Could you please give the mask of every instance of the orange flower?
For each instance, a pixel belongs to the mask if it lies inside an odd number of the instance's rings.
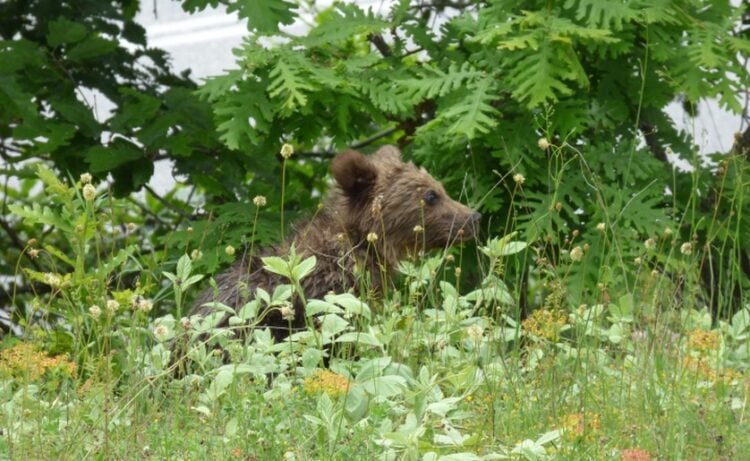
[[[630,448],[622,450],[620,457],[620,461],[651,461],[652,457],[649,452],[641,448]]]
[[[312,395],[321,393],[325,393],[332,397],[337,397],[341,395],[346,394],[351,383],[346,377],[335,373],[329,370],[315,370],[311,375],[305,378],[303,386],[306,393]]]

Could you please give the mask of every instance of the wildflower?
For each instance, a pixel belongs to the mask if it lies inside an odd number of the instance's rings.
[[[580,262],[583,256],[583,251],[580,246],[576,246],[571,250],[569,255],[571,260],[574,262]]]
[[[129,222],[128,224],[127,222],[126,228],[128,233],[131,233],[135,231],[137,227],[135,223],[131,222]]]
[[[474,325],[470,325],[467,329],[467,335],[472,339],[477,342],[480,341],[483,335],[483,329],[481,325],[477,324],[472,324]]]
[[[561,428],[565,436],[570,440],[575,440],[583,436],[591,435],[600,430],[601,426],[600,418],[598,414],[587,412],[570,413],[563,416],[561,423]]]
[[[634,264],[638,266],[640,266],[642,262],[642,258],[641,257],[638,257],[634,258]]]
[[[234,255],[236,250],[235,249],[232,245],[227,245],[225,248],[225,253],[230,256],[232,256]]]
[[[455,258],[452,254],[450,254],[446,256],[446,262],[450,263],[454,262]]]
[[[378,240],[378,236],[377,233],[373,232],[369,232],[371,233],[368,233],[366,238],[369,243],[373,243],[377,241]]]
[[[80,175],[80,180],[82,184],[90,184],[92,181],[92,175],[89,173],[87,172]]]
[[[21,342],[9,348],[0,351],[0,375],[35,380],[40,379],[43,375],[49,371],[59,371],[65,375],[71,377],[75,374],[77,368],[75,363],[70,361],[64,355],[59,355],[50,357],[45,352],[37,350],[33,344]]]
[[[53,288],[58,288],[62,285],[63,281],[61,277],[55,274],[49,273],[45,273],[44,276],[44,283],[45,283]]]
[[[287,321],[293,321],[295,317],[295,312],[292,305],[290,303],[286,303],[280,307],[279,310],[283,319]]]
[[[169,338],[170,332],[169,328],[167,326],[160,324],[155,327],[153,331],[154,335],[158,341],[162,342]]]
[[[133,298],[132,303],[132,308],[137,311],[148,312],[152,310],[153,306],[153,302],[139,295],[138,295]]]
[[[649,452],[641,448],[629,448],[621,451],[620,456],[620,461],[651,461],[652,457]]]
[[[180,319],[180,323],[184,330],[189,330],[192,328],[192,324],[189,318],[187,317],[183,317]]]
[[[709,331],[701,329],[696,329],[688,332],[688,348],[701,352],[707,352],[718,349],[720,342],[720,336],[718,331],[714,330]]]
[[[39,251],[38,249],[32,248],[28,250],[28,254],[31,259],[35,259],[38,257]]]
[[[686,242],[681,245],[680,250],[683,255],[688,255],[692,254],[693,247],[691,242]]]
[[[315,370],[312,374],[304,379],[303,388],[306,393],[310,395],[325,393],[332,397],[337,397],[347,393],[351,383],[348,378],[328,370]]]
[[[423,232],[423,227],[420,225],[415,225],[413,229],[414,233],[419,233]]]
[[[91,184],[85,184],[83,188],[83,196],[86,201],[92,201],[95,199],[96,195],[96,191],[95,187]]]
[[[460,267],[456,267],[454,270],[455,275],[458,279],[461,276],[462,270]]]
[[[545,309],[539,309],[534,312],[522,322],[522,328],[528,333],[534,336],[556,342],[562,329],[567,323],[567,316],[561,311]]]
[[[37,244],[37,239],[33,238],[32,238],[28,240],[27,245],[29,246],[33,246]]]
[[[525,181],[525,176],[520,173],[518,173],[513,176],[513,181],[518,185],[522,185]]]
[[[673,230],[671,228],[667,227],[664,231],[664,235],[666,238],[670,238],[673,234]]]
[[[656,243],[655,239],[651,238],[648,238],[644,243],[645,248],[650,250],[655,248],[656,247]]]
[[[119,302],[113,299],[112,300],[108,300],[106,304],[106,308],[109,313],[113,314],[118,310],[120,306]]]
[[[283,144],[281,149],[280,154],[284,159],[288,159],[289,158],[293,155],[294,151],[293,146],[290,144],[286,143],[284,144]]]
[[[186,231],[188,234],[192,234],[193,233],[193,229],[190,225],[186,230]]]
[[[600,232],[605,232],[606,228],[606,224],[603,222],[599,222],[596,226],[596,230]]]
[[[92,305],[88,310],[91,316],[95,319],[99,318],[101,314],[101,309],[100,307],[96,305]]]
[[[202,251],[196,249],[191,252],[191,259],[194,260],[200,259],[202,256]]]
[[[550,144],[548,140],[544,137],[540,137],[538,141],[538,147],[543,150],[547,150],[550,146]]]
[[[256,207],[261,208],[265,206],[266,206],[267,202],[266,197],[261,195],[260,195],[253,197],[253,203],[254,203]]]

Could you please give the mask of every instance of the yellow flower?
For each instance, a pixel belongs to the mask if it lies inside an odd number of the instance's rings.
[[[709,352],[717,349],[720,344],[720,336],[718,331],[714,330],[708,330],[696,329],[688,332],[688,347],[693,350],[700,352]]]
[[[310,395],[325,393],[332,397],[337,397],[347,393],[351,383],[346,377],[335,373],[329,370],[315,370],[312,374],[304,379],[303,388],[306,393]]]
[[[562,311],[554,311],[546,309],[539,309],[534,312],[522,322],[523,330],[534,336],[552,341],[556,341],[562,328],[567,324],[567,317]]]
[[[64,355],[59,355],[50,357],[45,352],[37,350],[33,344],[21,342],[7,349],[0,351],[0,376],[7,376],[15,378],[27,378],[31,380],[38,380],[47,372],[61,371],[64,375],[71,377],[75,374],[77,368],[75,363],[69,360]]]
[[[377,241],[378,240],[378,236],[377,233],[373,232],[369,232],[366,238],[369,243],[373,243]]]
[[[601,429],[601,422],[598,414],[590,412],[567,413],[559,422],[565,438],[569,440],[575,440],[585,436],[591,437]]]
[[[234,255],[236,250],[235,249],[232,245],[227,245],[225,248],[225,253],[230,256],[232,256]]]

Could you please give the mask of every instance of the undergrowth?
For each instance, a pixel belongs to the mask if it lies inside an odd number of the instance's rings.
[[[259,290],[254,300],[236,311],[219,305],[215,316],[190,318],[188,300],[205,275],[195,273],[192,261],[201,257],[200,247],[174,261],[149,251],[145,230],[131,221],[137,213],[132,202],[114,198],[85,176],[75,183],[58,179],[52,171],[39,164],[37,173],[45,185],[45,203],[12,209],[28,221],[66,235],[67,248],[55,248],[30,241],[25,251],[47,272],[18,267],[37,289],[21,339],[4,338],[0,359],[0,452],[13,459],[377,459],[465,460],[488,459],[728,459],[750,457],[750,426],[747,421],[750,354],[750,306],[739,308],[731,315],[713,316],[700,281],[701,242],[679,240],[688,222],[663,222],[659,235],[633,236],[614,221],[596,223],[585,241],[577,231],[523,242],[510,218],[507,236],[487,236],[470,256],[468,246],[403,261],[393,290],[381,301],[369,304],[345,292],[305,301],[312,328],[275,345],[268,330],[252,329],[244,340],[215,325],[226,312],[232,313],[231,326],[246,329],[265,309],[283,309],[302,280],[314,270],[314,259],[266,258],[266,269],[286,275],[290,282],[270,293]],[[471,256],[480,268],[478,280],[463,274],[461,261]],[[522,206],[524,176],[515,174],[513,198]],[[580,287],[580,271],[598,275],[589,286]],[[177,341],[187,345],[185,357],[170,356]],[[188,372],[176,377],[174,368],[184,363]],[[227,246],[226,255],[240,258],[240,251]],[[255,199],[256,221],[264,200]],[[621,248],[637,248],[636,255],[624,255]],[[529,294],[519,303],[523,285]]]

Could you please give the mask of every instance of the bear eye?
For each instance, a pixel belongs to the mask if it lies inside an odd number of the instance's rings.
[[[424,200],[427,205],[434,205],[438,200],[438,196],[436,192],[432,190],[429,190],[425,193]]]

